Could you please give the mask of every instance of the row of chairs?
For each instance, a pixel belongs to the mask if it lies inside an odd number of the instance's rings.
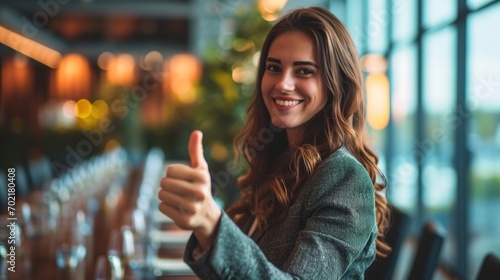
[[[41,190],[54,177],[50,161],[47,157],[43,156],[36,159],[30,160],[26,165],[18,164],[11,167],[15,169],[15,175],[16,197],[21,198],[25,197],[33,190]],[[0,208],[5,209],[7,205],[7,174],[5,173],[6,169],[0,170]]]
[[[390,205],[392,213],[391,224],[386,234],[386,241],[392,249],[391,253],[385,258],[377,258],[365,273],[365,279],[370,280],[390,280],[394,278],[394,273],[396,269],[396,264],[411,224],[411,217],[402,211]],[[410,280],[423,280],[432,279],[435,272],[438,266],[440,253],[444,242],[445,234],[434,222],[429,221],[424,224],[418,241],[418,245],[407,279]],[[489,253],[484,259],[478,274],[475,280],[500,280],[500,259],[492,253]]]

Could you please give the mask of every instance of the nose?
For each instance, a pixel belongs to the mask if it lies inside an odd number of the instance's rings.
[[[289,72],[291,71],[283,71],[281,76],[280,76],[278,81],[276,85],[276,90],[280,92],[291,92],[295,89],[294,80],[292,73]]]

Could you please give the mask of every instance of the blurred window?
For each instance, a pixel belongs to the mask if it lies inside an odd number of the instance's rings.
[[[415,39],[417,32],[417,0],[401,0],[399,1],[392,1],[392,7],[390,7],[391,13],[394,17],[393,22],[393,41],[411,41]]]
[[[452,22],[456,18],[457,14],[457,0],[438,0],[440,1],[432,0],[425,0],[424,4],[423,23],[424,27],[432,27],[437,25]]]
[[[488,3],[493,2],[493,0],[467,0],[467,5],[468,3],[469,8],[473,10],[484,5]]]
[[[410,45],[405,47],[401,47],[394,49],[390,58],[390,68],[391,96],[392,108],[391,108],[394,130],[393,163],[393,167],[389,174],[386,174],[389,182],[388,197],[392,204],[402,209],[414,212],[416,208],[417,175],[416,156],[414,152],[416,113],[416,45]]]
[[[469,119],[469,148],[472,153],[470,171],[470,204],[469,213],[470,219],[468,269],[469,273],[468,278],[472,278],[477,273],[482,259],[486,253],[492,251],[500,255],[500,219],[496,218],[496,213],[500,213],[500,66],[500,37],[498,33],[500,13],[500,2],[486,9],[473,14],[468,19],[468,37],[467,100],[470,115],[466,115]],[[468,1],[472,2],[486,2],[484,1]]]
[[[368,0],[368,15],[367,30],[368,48],[368,52],[382,54],[386,51],[388,42],[388,38],[387,34],[388,26],[389,21],[392,10],[386,6],[387,0]]]
[[[367,38],[364,33],[363,22],[363,0],[351,0],[346,2],[346,6],[347,14],[345,22],[344,22],[356,46],[358,53],[362,54],[366,44]],[[332,12],[335,13],[335,11]]]
[[[423,93],[424,127],[424,138],[416,146],[423,167],[422,171],[423,201],[426,217],[436,221],[449,232],[450,238],[446,238],[441,257],[452,262],[456,254],[455,238],[450,237],[455,234],[453,227],[454,210],[456,198],[456,173],[453,162],[454,148],[454,141],[456,130],[463,122],[456,118],[455,112],[456,102],[456,30],[454,26],[449,26],[439,31],[424,34],[422,43],[423,49]]]

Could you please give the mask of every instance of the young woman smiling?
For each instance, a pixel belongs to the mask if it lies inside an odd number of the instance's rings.
[[[248,111],[248,120],[234,141],[238,159],[244,159],[248,165],[248,171],[238,179],[242,198],[225,212],[218,208],[210,193],[210,177],[207,164],[203,156],[201,131],[193,132],[188,147],[192,166],[171,166],[162,180],[159,194],[161,211],[172,218],[180,227],[193,230],[193,235],[187,244],[185,260],[201,279],[363,279],[364,272],[374,259],[376,254],[384,255],[389,249],[382,241],[387,222],[388,211],[385,197],[382,192],[385,186],[379,182],[384,178],[377,167],[378,156],[365,144],[363,87],[358,55],[347,30],[337,18],[324,8],[314,7],[294,10],[282,17],[269,32],[262,49],[255,92]],[[273,132],[272,139],[256,153],[250,142],[264,130]]]

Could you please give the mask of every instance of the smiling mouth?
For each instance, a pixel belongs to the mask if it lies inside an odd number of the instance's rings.
[[[276,105],[283,107],[289,107],[297,105],[303,102],[303,100],[289,100],[275,99],[275,98],[273,99]]]

